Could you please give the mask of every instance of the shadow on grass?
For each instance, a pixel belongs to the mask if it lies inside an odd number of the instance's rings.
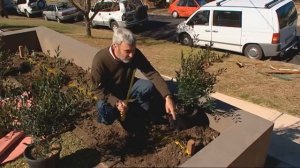
[[[100,152],[95,149],[92,149],[87,148],[79,150],[72,154],[61,158],[58,167],[61,168],[90,168],[96,166],[100,161]]]
[[[274,61],[279,61],[291,63],[295,64],[299,64],[300,60],[299,53],[300,50],[298,49],[292,49],[290,50],[282,56],[272,57],[266,58],[271,60]]]

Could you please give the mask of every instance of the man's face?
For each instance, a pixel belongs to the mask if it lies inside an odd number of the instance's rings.
[[[114,44],[114,53],[118,59],[119,58],[122,62],[127,63],[129,63],[132,59],[135,52],[135,50],[136,46],[134,45],[130,45],[124,42],[120,43],[122,44]]]

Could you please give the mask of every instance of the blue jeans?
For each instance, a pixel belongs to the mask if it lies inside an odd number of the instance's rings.
[[[128,110],[126,114],[126,118],[124,122],[125,123],[129,122],[128,118],[135,117],[133,118],[138,118],[138,120],[144,120],[141,118],[145,118],[148,114],[150,109],[150,105],[152,100],[157,93],[156,89],[151,81],[142,79],[138,79],[133,85],[131,89],[130,98],[134,100],[134,101],[128,104],[129,109]],[[103,123],[108,125],[113,123],[114,121],[120,117],[119,111],[118,111],[116,107],[112,107],[111,105],[107,103],[102,100],[101,100],[99,101],[98,101],[96,106],[98,113],[98,122]]]

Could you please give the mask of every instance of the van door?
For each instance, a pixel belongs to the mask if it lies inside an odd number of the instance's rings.
[[[297,30],[297,20],[298,14],[297,16],[297,11],[293,2],[292,1],[282,6],[276,10],[278,20],[279,28],[281,49],[286,48],[295,38]]]
[[[214,10],[213,13],[213,21],[211,30],[212,36],[212,47],[222,49],[240,52],[242,51],[241,41],[242,27],[242,12],[240,9],[239,11],[235,10],[234,11],[230,10]]]
[[[210,14],[211,13],[210,10],[199,10],[187,21],[187,25],[191,25],[193,28],[189,32],[193,40],[193,44],[197,45],[204,46],[210,45],[211,41],[211,37]]]

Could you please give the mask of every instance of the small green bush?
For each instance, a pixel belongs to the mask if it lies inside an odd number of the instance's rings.
[[[224,68],[220,69],[213,73],[208,72],[207,69],[215,62],[221,62],[225,58],[229,56],[228,54],[219,55],[213,52],[212,52],[210,48],[204,48],[206,49],[192,50],[186,55],[182,53],[181,60],[181,66],[180,70],[176,71],[177,94],[176,92],[177,104],[180,109],[184,109],[184,111],[191,111],[196,108],[203,107],[207,106],[210,102],[209,94],[213,92],[213,88],[216,83],[216,79],[218,75],[219,75],[227,69]]]
[[[81,117],[81,112],[86,111],[90,104],[94,104],[92,96],[87,94],[90,92],[88,86],[84,85],[84,76],[88,72],[82,73],[77,73],[78,76],[73,80],[64,70],[71,62],[59,57],[59,53],[57,49],[56,55],[52,58],[46,56],[42,57],[44,61],[36,62],[33,60],[29,61],[35,66],[39,67],[39,75],[37,78],[33,79],[29,88],[20,88],[21,92],[14,89],[8,90],[14,93],[3,93],[5,101],[0,107],[0,127],[5,126],[5,130],[20,130],[24,131],[26,135],[32,136],[34,145],[39,147],[35,149],[36,157],[47,157],[51,147],[50,145],[52,138],[72,128]],[[27,59],[31,59],[28,55]],[[69,83],[72,81],[72,85]],[[28,92],[22,92],[26,90]]]

